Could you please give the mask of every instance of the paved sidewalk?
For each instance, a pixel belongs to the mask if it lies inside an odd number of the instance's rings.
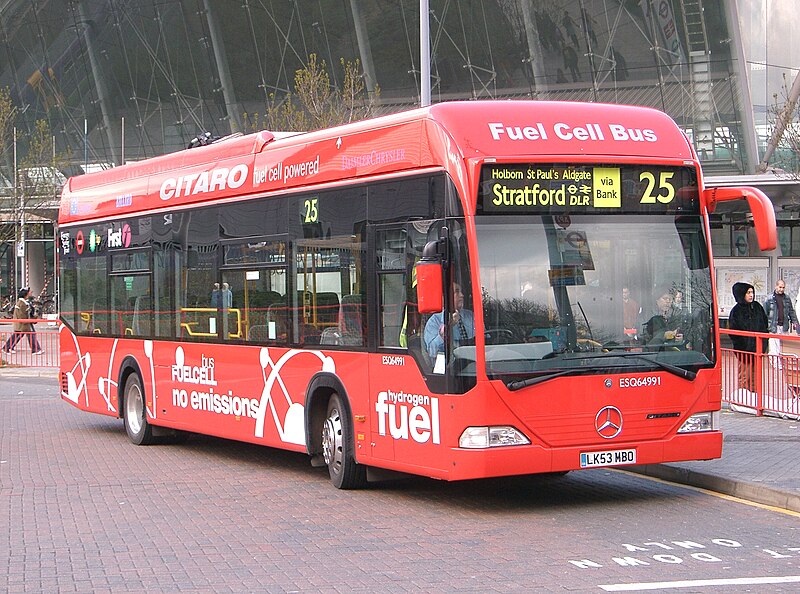
[[[51,377],[54,381],[58,381],[58,369],[53,367],[26,367],[2,366],[0,369],[0,380],[5,377],[5,378],[44,377]]]
[[[800,513],[800,421],[782,419],[773,417],[757,417],[747,414],[730,412],[726,407],[721,413],[721,424],[724,436],[723,456],[716,460],[661,464],[626,468],[624,469],[678,483],[685,484]],[[55,368],[0,368],[0,384],[3,378],[50,377],[56,382],[59,374]]]
[[[764,416],[760,417],[728,411],[725,407],[721,413],[721,425],[724,437],[722,458],[715,460],[675,463],[643,466],[632,468],[636,472],[675,482],[685,484],[800,513],[800,421]]]

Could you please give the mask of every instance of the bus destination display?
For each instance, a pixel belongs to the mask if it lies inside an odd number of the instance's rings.
[[[587,165],[543,164],[503,165],[492,164],[483,166],[478,198],[478,212],[510,214],[603,213],[639,213],[644,214],[699,213],[699,199],[695,172],[691,168],[658,166],[593,164]]]

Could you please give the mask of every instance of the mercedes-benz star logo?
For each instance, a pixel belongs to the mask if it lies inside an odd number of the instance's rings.
[[[606,406],[597,413],[595,420],[595,426],[597,431],[600,436],[607,439],[611,439],[619,435],[622,429],[623,421],[622,413],[616,407],[610,406]]]

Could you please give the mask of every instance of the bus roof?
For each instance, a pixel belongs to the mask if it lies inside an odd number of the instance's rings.
[[[176,152],[99,172],[70,178],[64,187],[58,223],[122,216],[133,213],[276,191],[367,176],[425,168],[462,169],[466,160],[488,158],[564,162],[576,157],[607,161],[618,158],[688,160],[696,158],[684,134],[667,114],[648,108],[609,104],[520,100],[450,102],[307,133],[286,135],[265,131],[231,138],[203,147]]]

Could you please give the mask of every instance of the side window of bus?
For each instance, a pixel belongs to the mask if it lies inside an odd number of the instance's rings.
[[[59,294],[60,298],[60,314],[63,320],[77,332],[79,332],[79,327],[78,322],[80,319],[76,305],[78,288],[77,281],[77,252],[71,245],[69,251],[65,254],[62,247],[59,252],[60,280]]]
[[[294,236],[292,270],[295,290],[291,296],[292,321],[294,342],[304,344],[340,345],[354,347],[365,346],[367,322],[365,261],[366,255],[366,190],[361,187],[293,197],[290,208],[290,234]]]
[[[222,327],[226,329],[222,335],[232,340],[242,340],[280,344],[288,343],[289,337],[286,262],[286,240],[260,237],[245,241],[225,242],[223,246],[223,267],[219,298],[214,301],[221,311]]]
[[[150,250],[114,252],[110,253],[111,267],[109,278],[111,311],[111,331],[113,335],[150,337],[153,333],[153,311],[150,294],[151,279],[150,270]]]
[[[179,337],[200,340],[215,340],[220,335],[222,322],[219,318],[218,309],[212,301],[221,289],[218,285],[219,218],[217,209],[205,209],[171,214],[170,225],[176,261],[175,290],[176,311],[180,332]]]
[[[107,283],[108,277],[106,254],[98,255],[87,255],[82,255],[77,261],[77,293],[74,300],[76,313],[75,320],[75,331],[80,334],[103,334],[108,335],[110,331],[109,318],[109,311]]]
[[[369,221],[378,228],[375,233],[379,324],[378,346],[393,348],[406,348],[414,352],[421,352],[422,330],[416,306],[416,284],[414,274],[414,265],[420,256],[433,219],[442,219],[446,212],[449,189],[452,184],[443,173],[394,180],[374,184],[369,187]]]
[[[407,348],[408,327],[406,313],[406,282],[407,276],[406,249],[407,239],[405,227],[378,230],[376,234],[378,287],[379,295],[379,345],[383,347],[398,347]]]
[[[415,266],[420,257],[429,233],[433,227],[434,221],[416,221],[401,228],[393,228],[378,230],[376,234],[380,327],[380,346],[406,348],[412,351],[421,351],[422,337],[422,320],[417,310]]]

